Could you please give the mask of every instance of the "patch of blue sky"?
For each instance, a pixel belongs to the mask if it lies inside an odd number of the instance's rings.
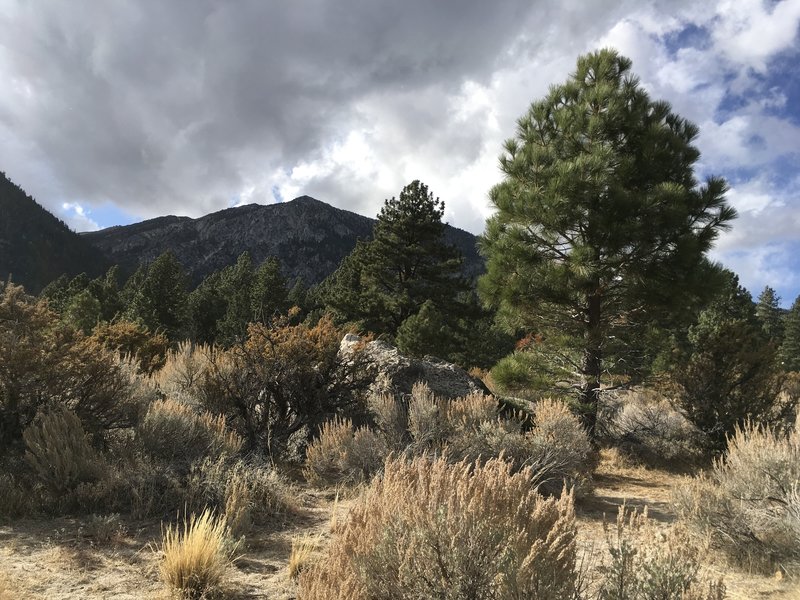
[[[693,24],[689,24],[682,29],[670,32],[664,35],[661,40],[665,48],[670,55],[675,56],[681,49],[689,47],[700,49],[707,49],[711,44],[711,40],[710,33],[707,28],[698,26]]]
[[[122,210],[115,205],[109,202],[86,209],[87,215],[102,228],[118,225],[127,225],[141,221],[141,218],[132,215]]]

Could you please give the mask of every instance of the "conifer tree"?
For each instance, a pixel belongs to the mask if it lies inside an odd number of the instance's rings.
[[[289,292],[287,288],[287,282],[281,271],[280,263],[276,257],[269,257],[261,265],[255,273],[250,298],[250,310],[253,322],[269,323],[276,315],[285,313],[289,307]]]
[[[488,303],[500,309],[519,325],[547,339],[548,333],[568,337],[578,358],[573,368],[580,409],[588,429],[594,430],[603,374],[615,370],[627,373],[626,348],[650,322],[668,318],[700,292],[708,266],[703,256],[719,233],[736,215],[725,201],[726,182],[713,176],[700,186],[692,170],[700,155],[693,143],[698,133],[697,127],[674,113],[667,102],[652,100],[631,73],[631,61],[608,48],[579,58],[576,70],[564,84],[554,86],[543,100],[535,102],[518,122],[517,135],[506,142],[499,163],[505,178],[489,192],[496,214],[489,219],[481,247],[487,258],[487,273],[480,282],[480,290]]]
[[[776,346],[780,345],[783,335],[783,325],[781,311],[779,306],[780,300],[773,288],[766,286],[759,296],[756,308],[756,314],[766,335]]]
[[[713,448],[719,450],[724,448],[727,437],[746,422],[764,423],[779,421],[792,410],[791,402],[779,404],[779,394],[783,380],[776,363],[776,349],[763,330],[750,295],[739,283],[736,275],[726,270],[726,283],[721,292],[698,317],[697,321],[689,330],[685,348],[681,349],[677,367],[673,370],[672,379],[677,385],[677,399],[684,412],[697,427],[706,434]]]
[[[248,252],[243,252],[238,258],[236,264],[223,269],[220,282],[226,306],[225,315],[218,324],[219,340],[226,344],[230,344],[244,339],[247,331],[247,326],[253,319],[251,303],[254,275],[254,271],[251,258]]]
[[[780,350],[780,359],[783,369],[788,372],[800,372],[800,297],[799,295],[786,315],[784,321],[784,336],[783,343]]]
[[[188,306],[188,324],[189,334],[192,340],[198,343],[214,343],[219,336],[218,325],[225,317],[227,306],[223,289],[221,271],[215,271],[205,277],[198,287],[189,294],[187,302]]]
[[[334,274],[321,286],[320,295],[326,307],[345,320],[358,322],[373,332],[394,334],[405,320],[418,313],[425,302],[430,301],[441,311],[451,311],[456,308],[458,295],[468,288],[460,274],[462,259],[458,250],[444,242],[444,203],[430,192],[425,184],[415,180],[404,188],[398,196],[385,201],[377,220],[371,241],[359,243]]]
[[[172,340],[177,339],[184,331],[186,323],[188,295],[187,291],[188,279],[180,263],[172,252],[166,251],[147,267],[140,267],[126,284],[123,296],[129,298],[127,309],[128,317],[142,324],[152,332],[163,332]]]

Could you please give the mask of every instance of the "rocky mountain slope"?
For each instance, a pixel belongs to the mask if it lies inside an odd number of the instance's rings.
[[[22,284],[30,293],[37,293],[52,280],[65,273],[72,276],[85,272],[91,276],[98,276],[107,269],[109,265],[102,253],[40,205],[0,171],[0,280],[6,280],[10,275],[12,282]]]
[[[370,238],[375,220],[352,212],[336,208],[305,195],[288,202],[268,205],[254,204],[227,209],[198,218],[166,216],[131,225],[113,227],[98,231],[81,234],[83,238],[103,253],[110,262],[120,265],[124,272],[131,273],[140,264],[149,262],[171,249],[196,285],[209,273],[234,263],[241,252],[248,251],[256,265],[272,255],[279,259],[288,278],[300,278],[307,284],[318,283],[337,268],[342,259],[353,249],[357,240]],[[465,257],[465,272],[472,277],[483,270],[483,262],[476,249],[476,237],[465,231],[447,226],[446,234],[449,243],[457,246]]]

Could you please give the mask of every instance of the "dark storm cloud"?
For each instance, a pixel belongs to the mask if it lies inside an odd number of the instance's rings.
[[[359,121],[352,105],[366,94],[405,93],[433,85],[455,89],[464,78],[489,78],[499,54],[529,21],[531,2],[439,1],[387,2],[348,0],[333,2],[262,2],[18,3],[1,12],[0,66],[14,82],[15,91],[0,100],[0,122],[17,140],[15,156],[1,155],[12,178],[14,163],[22,161],[19,139],[30,145],[23,160],[43,161],[53,181],[20,181],[27,188],[59,191],[62,198],[93,202],[110,200],[135,213],[188,212],[198,214],[226,205],[255,169],[289,168],[299,160],[309,158]],[[413,118],[414,127],[434,127],[434,115],[423,113]]]

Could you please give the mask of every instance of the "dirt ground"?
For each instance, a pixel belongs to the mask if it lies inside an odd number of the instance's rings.
[[[132,599],[169,597],[159,580],[157,547],[161,534],[160,521],[122,522],[122,529],[109,540],[99,543],[87,535],[85,521],[73,519],[56,519],[49,521],[22,521],[0,526],[0,599]],[[308,536],[324,546],[330,535],[331,514],[335,511],[339,520],[345,517],[349,501],[339,499],[333,491],[319,491],[304,487],[299,499],[299,512],[284,522],[254,533],[240,550],[241,556],[230,571],[225,596],[232,599],[268,598],[274,600],[288,600],[296,597],[296,587],[287,570],[293,539]],[[647,506],[650,517],[667,526],[676,518],[670,507],[671,488],[680,484],[683,476],[662,471],[617,466],[612,460],[603,460],[598,469],[594,496],[578,507],[581,547],[600,548],[603,542],[603,522],[613,522],[620,504],[640,508]],[[705,572],[715,577],[723,576],[731,600],[800,600],[800,582],[731,570],[711,554]],[[3,574],[7,580],[8,591],[3,595]]]

